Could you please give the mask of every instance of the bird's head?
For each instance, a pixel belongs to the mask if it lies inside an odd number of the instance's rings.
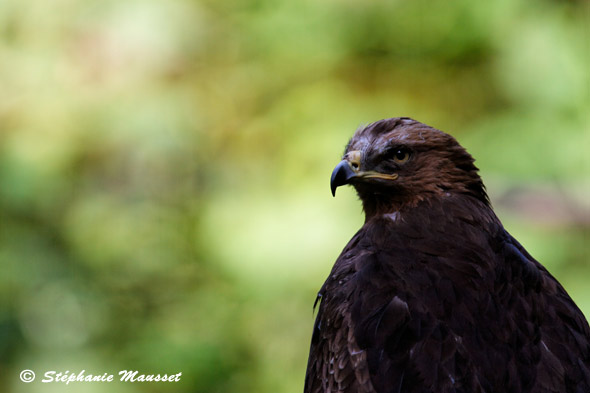
[[[346,148],[343,159],[334,169],[331,179],[331,189],[334,196],[337,187],[347,184],[352,184],[361,198],[367,218],[378,213],[389,213],[413,206],[429,198],[445,197],[457,194],[469,195],[489,206],[489,202],[485,189],[471,155],[450,135],[409,118],[392,118],[373,123],[356,131]]]

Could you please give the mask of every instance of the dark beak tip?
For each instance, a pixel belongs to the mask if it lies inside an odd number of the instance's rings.
[[[348,161],[343,160],[336,166],[332,173],[331,177],[330,186],[333,195],[335,198],[336,189],[342,185],[349,184],[350,179],[352,179],[356,174],[352,169]]]
[[[332,174],[330,182],[330,187],[333,197],[335,197],[337,187],[338,187],[336,179],[337,175],[337,171],[336,168]]]

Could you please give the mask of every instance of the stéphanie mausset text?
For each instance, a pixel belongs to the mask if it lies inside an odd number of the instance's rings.
[[[114,374],[105,373],[101,375],[85,374],[85,370],[80,371],[78,374],[72,373],[69,370],[64,372],[49,371],[45,372],[44,377],[41,382],[45,383],[56,382],[64,383],[67,385],[72,382],[111,382],[115,379]],[[118,373],[120,382],[179,382],[182,372],[175,374],[141,374],[136,370],[123,370]]]

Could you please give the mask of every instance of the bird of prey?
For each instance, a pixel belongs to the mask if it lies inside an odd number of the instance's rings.
[[[304,388],[305,393],[331,392],[350,393],[488,393],[553,392],[590,393],[590,328],[582,313],[557,280],[506,231],[493,211],[473,158],[452,136],[409,118],[393,118],[376,122],[358,130],[348,144],[342,160],[333,171],[331,179],[332,194],[341,185],[352,184],[364,206],[365,223],[345,247],[318,294],[319,309],[313,332]]]

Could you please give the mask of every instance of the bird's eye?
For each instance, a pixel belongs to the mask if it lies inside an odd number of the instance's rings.
[[[407,162],[410,156],[410,154],[407,150],[403,149],[395,149],[393,152],[393,160],[397,163],[401,164]]]

